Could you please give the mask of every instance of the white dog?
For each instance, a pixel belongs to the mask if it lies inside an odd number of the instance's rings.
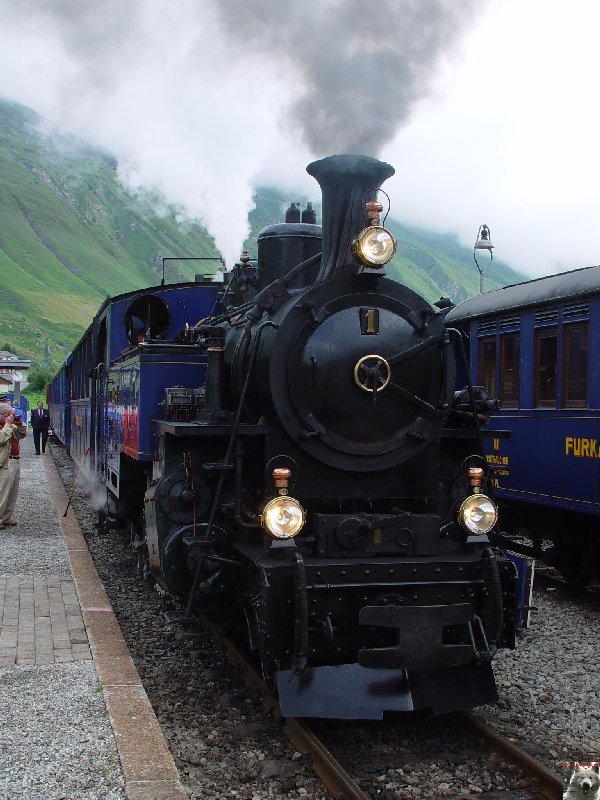
[[[573,771],[563,794],[563,800],[600,800],[600,763],[594,762],[582,765],[576,762],[572,765]]]

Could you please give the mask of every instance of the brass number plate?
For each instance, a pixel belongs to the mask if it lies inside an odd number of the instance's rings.
[[[373,308],[361,308],[360,313],[361,335],[377,335],[379,332],[379,309]]]

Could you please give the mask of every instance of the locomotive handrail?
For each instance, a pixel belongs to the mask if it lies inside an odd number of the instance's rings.
[[[198,329],[210,319],[210,325],[213,326],[223,322],[230,322],[235,317],[243,314],[254,306],[254,301],[252,300],[236,307],[232,307],[226,312],[216,316],[210,316],[198,321],[190,330],[196,330]],[[226,295],[224,295],[221,302],[224,302]]]
[[[437,416],[439,413],[439,409],[433,406],[395,383],[390,381],[389,386],[394,389],[406,400],[410,403],[416,406],[425,412]]]

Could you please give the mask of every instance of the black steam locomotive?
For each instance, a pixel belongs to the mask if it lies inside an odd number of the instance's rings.
[[[283,715],[379,719],[384,712],[430,708],[439,713],[489,702],[497,698],[490,662],[497,648],[513,647],[517,603],[515,567],[492,545],[498,510],[488,494],[488,478],[478,423],[488,401],[468,388],[454,396],[458,345],[439,312],[408,288],[384,276],[382,268],[394,255],[396,242],[380,222],[379,188],[394,170],[376,159],[348,155],[325,158],[307,167],[322,187],[322,228],[311,219],[272,226],[260,233],[258,261],[238,264],[219,310],[171,337],[156,302],[135,300],[139,332],[109,370],[98,365],[92,393],[105,408],[89,426],[110,457],[105,458],[97,446],[96,462],[108,486],[112,515],[127,516],[147,547],[150,568],[159,584],[181,605],[169,618],[186,622],[199,609],[216,619],[260,662],[266,680],[278,690]],[[144,395],[144,371],[182,359],[154,421],[154,441],[144,459],[130,443],[145,416],[139,412]],[[125,437],[120,445],[109,444],[121,418]],[[143,319],[146,307],[156,326]]]

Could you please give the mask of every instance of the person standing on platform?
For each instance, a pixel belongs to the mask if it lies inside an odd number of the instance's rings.
[[[19,440],[26,436],[27,431],[20,418],[15,416],[10,409],[0,414],[0,530],[17,524],[12,515],[17,498],[20,476],[20,463]]]
[[[40,454],[40,439],[41,441],[41,452],[45,453],[50,423],[49,411],[43,408],[43,401],[39,401],[36,408],[31,413],[31,425],[33,430],[34,444],[36,456]]]

